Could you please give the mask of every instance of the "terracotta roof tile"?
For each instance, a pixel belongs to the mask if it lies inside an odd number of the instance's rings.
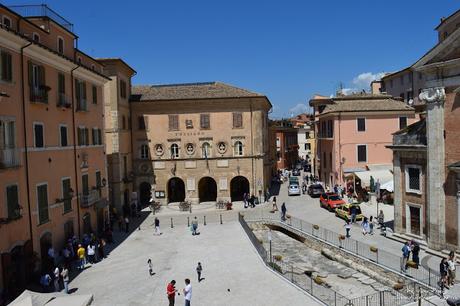
[[[181,84],[159,85],[141,85],[133,86],[131,100],[136,102],[163,100],[181,100],[198,99],[221,98],[252,97],[266,97],[260,94],[219,82],[207,82],[205,83],[189,83]]]

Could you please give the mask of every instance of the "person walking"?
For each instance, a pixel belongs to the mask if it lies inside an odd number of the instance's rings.
[[[160,221],[156,216],[155,218],[154,223],[155,229],[155,233],[153,234],[157,235],[161,235],[160,226]]]
[[[447,259],[443,257],[441,260],[439,269],[440,271],[440,280],[438,284],[441,288],[441,292],[445,288],[449,289],[448,276],[448,266]]]
[[[274,211],[278,211],[278,209],[276,201],[277,201],[276,196],[274,196],[272,202],[272,210]]]
[[[456,276],[456,263],[454,250],[449,253],[449,259],[447,260],[448,268],[448,284],[449,286],[453,286],[455,282]]]
[[[281,221],[285,221],[286,219],[287,208],[286,207],[285,203],[284,201],[281,207]]]
[[[356,207],[353,205],[351,205],[350,208],[351,219],[351,223],[354,224],[356,221]]]
[[[352,237],[350,235],[351,226],[350,221],[346,220],[346,222],[344,226],[346,231],[346,237],[348,238]]]
[[[363,236],[364,235],[366,235],[369,231],[369,223],[367,217],[364,217],[364,218],[361,225],[362,229]]]
[[[372,235],[374,234],[374,226],[375,220],[374,222],[373,216],[370,216],[369,221],[369,234]]]
[[[125,232],[128,233],[129,231],[129,222],[130,222],[128,217],[127,215],[124,219],[125,225]]]
[[[54,276],[54,281],[53,279],[54,284],[54,288],[55,292],[59,292],[60,290],[60,282],[59,284],[60,278],[60,271],[58,266],[56,266],[53,272]]]
[[[68,287],[69,281],[69,271],[67,267],[67,265],[64,265],[60,274],[63,280],[64,288],[66,294],[69,294],[69,285]]]
[[[95,262],[95,246],[92,242],[88,245],[87,249],[88,261],[92,264],[96,263]]]
[[[247,208],[248,206],[248,195],[249,194],[245,193],[243,195],[244,208]]]
[[[149,275],[152,276],[156,273],[153,272],[153,267],[151,259],[149,258],[147,262],[148,265]]]
[[[50,286],[49,288],[51,281],[51,276],[47,273],[46,273],[42,275],[40,279],[40,284],[42,287],[42,292],[47,293],[45,292],[50,292]]]
[[[78,246],[77,254],[79,262],[79,269],[82,270],[85,268],[86,260],[86,254],[85,247],[84,249],[80,243]]]
[[[405,242],[401,250],[402,250],[402,254],[401,269],[402,272],[406,272],[407,268],[407,264],[409,257],[410,253],[410,249],[409,242]]]
[[[99,260],[103,260],[101,259],[105,258],[105,247],[106,243],[104,239],[102,238],[98,240],[98,254]]]
[[[201,279],[201,274],[203,269],[201,264],[199,261],[198,264],[196,268],[196,270],[198,277],[198,282],[201,282],[202,278]]]
[[[177,281],[173,280],[167,285],[167,295],[169,303],[169,306],[174,306],[175,304],[175,295],[177,291],[175,287],[176,282]]]
[[[186,285],[184,289],[183,290],[185,301],[185,306],[190,306],[191,304],[192,292],[192,288],[189,278],[185,279],[185,285]]]
[[[413,240],[412,239],[411,243],[412,261],[415,263],[417,270],[419,266],[419,257],[420,247],[418,243]]]
[[[198,224],[197,217],[195,216],[191,223],[192,231],[192,235],[194,236],[200,234],[197,231],[198,227]]]
[[[377,217],[378,222],[379,226],[379,228],[382,228],[384,224],[384,215],[383,210],[380,210],[380,211]]]

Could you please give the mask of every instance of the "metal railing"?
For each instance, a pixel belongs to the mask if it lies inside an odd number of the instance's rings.
[[[57,98],[57,106],[60,107],[69,108],[71,107],[71,103],[69,97],[66,95],[62,93],[58,93]]]
[[[56,12],[50,8],[45,4],[39,5],[16,5],[8,6],[9,8],[24,17],[47,17],[51,19],[69,31],[73,33],[73,24],[71,23]]]
[[[30,101],[33,102],[48,103],[48,90],[45,88],[41,86],[42,87],[30,87]]]
[[[308,222],[294,217],[290,217],[283,223],[297,230],[345,250],[355,255],[357,255],[372,261],[396,273],[401,273],[402,263],[402,255],[401,257],[372,245],[350,238],[340,239],[344,236],[328,229],[314,225]],[[414,268],[408,267],[403,274],[407,277],[419,282],[432,288],[435,288],[440,278],[438,271],[428,268],[423,267],[419,264],[418,268]],[[247,221],[273,221],[280,222],[279,213],[272,213],[264,211],[258,212],[248,212],[244,214]]]
[[[81,195],[80,193],[80,205],[83,207],[88,207],[92,205],[101,199],[100,191],[96,189],[95,190],[91,190],[86,194],[82,193]]]
[[[262,243],[255,235],[250,228],[246,221],[246,217],[239,213],[238,218],[239,222],[266,265],[279,274],[287,280],[329,306],[384,306],[388,305],[397,306],[405,305],[416,300],[415,292],[421,288],[415,283],[406,286],[413,286],[413,293],[407,295],[393,289],[390,289],[372,294],[354,298],[347,298],[330,287],[323,284],[323,280],[314,278],[306,274],[305,271],[291,264],[280,261],[275,261],[269,256]]]
[[[9,168],[16,167],[20,165],[19,150],[20,149],[14,148],[1,148],[0,151],[0,169],[4,169]]]

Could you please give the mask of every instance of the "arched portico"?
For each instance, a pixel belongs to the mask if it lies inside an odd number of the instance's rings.
[[[209,177],[205,177],[201,178],[198,184],[199,198],[199,202],[201,202],[216,201],[217,197],[217,184],[215,180],[213,178]]]
[[[174,177],[169,180],[167,185],[168,199],[168,203],[173,202],[181,202],[185,200],[185,185],[183,180],[177,177]]]
[[[231,201],[242,201],[243,199],[243,195],[250,192],[250,185],[248,179],[242,176],[236,176],[231,180],[230,185]]]

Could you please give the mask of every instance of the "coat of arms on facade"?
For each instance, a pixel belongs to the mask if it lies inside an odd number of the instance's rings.
[[[155,154],[158,156],[162,156],[164,153],[164,149],[162,144],[159,144],[155,145]]]
[[[219,142],[217,146],[218,151],[220,154],[224,154],[225,153],[227,149],[227,144],[226,146],[225,142]]]
[[[193,121],[189,119],[187,119],[186,121],[185,119],[185,124],[187,129],[192,129],[193,127]]]
[[[188,155],[193,155],[195,151],[195,147],[192,143],[188,143],[186,146],[186,151]]]

